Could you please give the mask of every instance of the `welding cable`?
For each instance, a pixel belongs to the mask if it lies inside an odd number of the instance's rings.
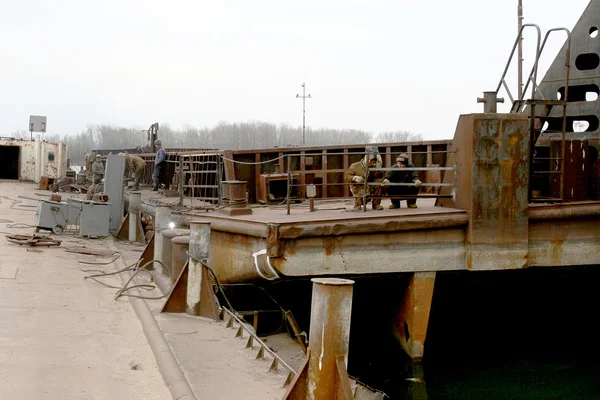
[[[123,292],[136,288],[146,288],[151,285],[154,290],[155,286],[153,285],[141,284],[137,285],[129,286],[129,283],[141,272],[145,272],[149,273],[151,272],[145,269],[149,264],[157,263],[161,265],[166,270],[170,272],[168,268],[159,260],[150,260],[135,270],[135,273],[131,275],[129,279],[126,283],[117,293],[115,297],[115,300],[122,296],[138,298],[149,300],[158,300],[166,297],[171,293],[167,293],[163,295],[158,297],[154,297],[142,296],[133,294],[125,293]]]
[[[118,274],[119,273],[128,271],[135,268],[138,263],[135,263],[115,272],[107,273],[103,271],[92,269],[87,270],[79,267],[83,272],[89,272],[96,271],[100,273],[96,274],[90,275],[84,277],[84,280],[90,279],[104,286],[111,288],[118,289],[122,288],[119,286],[110,285],[104,282],[98,280],[97,278],[105,277]]]
[[[112,263],[121,256],[118,253],[112,260],[104,262],[94,261],[85,261],[79,260],[78,262],[82,264],[99,265],[107,265]]]
[[[200,259],[200,260],[196,258],[191,255],[186,250],[186,253],[190,259],[191,259],[197,262],[200,262],[202,266],[208,269],[208,270],[211,274],[216,284],[218,289],[229,307],[230,311],[237,315],[237,313],[231,304],[224,291],[222,286],[216,276],[216,275],[213,270],[208,264],[208,259],[206,258]]]
[[[205,258],[201,260],[196,260],[196,259],[192,257],[192,259],[193,259],[200,262],[202,266],[206,267],[208,269],[212,276],[216,284],[218,289],[229,307],[230,311],[235,314],[239,316],[239,315],[230,302],[225,293],[222,286],[213,270],[208,264],[208,260],[209,259]]]
[[[10,224],[10,223],[6,225],[7,228],[14,229],[34,228],[37,226],[23,223],[14,223]]]

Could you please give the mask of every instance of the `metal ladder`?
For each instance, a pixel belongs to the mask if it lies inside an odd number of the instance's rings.
[[[528,196],[530,202],[563,202],[564,196],[565,143],[567,123],[568,88],[569,82],[570,64],[571,32],[566,28],[561,27],[548,30],[540,44],[541,30],[537,24],[524,24],[519,31],[504,71],[496,90],[496,94],[503,85],[512,104],[510,113],[525,113],[525,107],[529,106],[530,136],[529,163],[530,170],[529,175],[529,188]],[[567,43],[565,69],[565,86],[564,96],[559,100],[552,100],[544,99],[542,93],[538,90],[537,79],[538,64],[550,34],[559,31],[564,31],[567,35]],[[537,39],[536,54],[532,69],[521,95],[519,99],[514,99],[505,79],[516,49],[526,27],[534,27],[537,32]],[[545,157],[537,157],[535,146],[542,132],[547,133],[561,133],[560,155]],[[532,182],[535,175],[549,175],[548,184],[558,175],[559,183],[559,192],[557,197],[534,195],[533,191]],[[562,129],[558,131],[543,130],[543,124],[547,121],[554,106],[562,107]],[[545,164],[546,160],[551,168],[546,171],[535,170],[536,161]],[[525,99],[525,95],[531,83],[531,99]],[[536,112],[536,106],[541,106],[540,113]]]

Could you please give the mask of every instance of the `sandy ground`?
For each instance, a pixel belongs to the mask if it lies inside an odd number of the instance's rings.
[[[150,400],[169,399],[170,395],[158,371],[154,357],[146,341],[139,322],[127,299],[113,300],[115,290],[104,287],[92,281],[83,279],[85,273],[80,270],[78,260],[94,258],[65,252],[65,247],[85,245],[89,247],[106,248],[105,240],[86,240],[75,238],[67,232],[59,237],[63,242],[59,248],[31,248],[10,243],[0,236],[0,336],[0,398],[9,400],[70,399],[139,399]],[[35,224],[34,206],[37,202],[26,200],[16,204],[12,201],[19,193],[34,197],[35,185],[0,181],[0,232],[31,234],[32,228],[19,229],[7,227],[8,222]],[[121,284],[117,277],[105,280],[114,285]]]
[[[50,193],[36,190],[36,185],[11,182],[0,182],[0,232],[4,233],[0,239],[0,319],[0,344],[3,348],[0,357],[1,399],[167,399],[171,397],[156,366],[156,361],[127,297],[114,301],[116,289],[108,288],[90,280],[84,280],[85,273],[80,268],[96,268],[110,273],[138,260],[143,246],[114,242],[112,238],[91,240],[75,237],[72,230],[53,237],[63,241],[58,248],[31,248],[10,243],[2,237],[7,233],[32,234],[33,227],[13,228],[12,223],[35,225],[35,201],[18,199],[17,194],[43,199]],[[280,399],[285,391],[283,384],[288,374],[284,368],[269,373],[272,358],[255,360],[258,348],[246,349],[247,334],[243,339],[235,337],[236,329],[227,329],[225,323],[181,314],[160,314],[164,300],[147,300],[180,366],[198,399]],[[284,334],[265,339],[267,345],[281,354],[292,367],[297,368],[304,357],[300,347]],[[72,246],[84,246],[100,249],[117,248],[125,257],[105,266],[81,265],[79,261],[104,261],[108,258],[68,253],[63,250]],[[121,280],[114,276],[101,281],[121,287]],[[143,293],[149,297],[160,296],[158,289]]]

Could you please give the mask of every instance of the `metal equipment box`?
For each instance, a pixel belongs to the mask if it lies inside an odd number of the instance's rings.
[[[286,199],[287,195],[288,174],[260,174],[259,181],[259,185],[258,202],[264,204],[275,204],[280,203]],[[298,184],[300,177],[298,173],[291,175],[291,182],[292,186],[290,196],[293,202],[298,198]]]
[[[70,225],[74,225],[79,226],[79,220],[82,208],[82,205],[85,200],[76,199],[72,198],[67,198],[67,203],[69,207],[68,212],[67,223]]]
[[[69,207],[67,203],[47,200],[43,200],[38,203],[36,215],[36,229],[50,230],[57,234],[61,234],[67,225],[68,211]]]
[[[79,226],[80,230],[79,232],[81,236],[106,237],[109,235],[109,227],[111,216],[111,203],[104,203],[89,201],[83,201],[81,207],[81,213],[79,217]]]

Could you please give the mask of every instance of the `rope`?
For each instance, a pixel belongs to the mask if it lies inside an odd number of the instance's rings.
[[[226,156],[221,156],[222,159],[225,160],[235,163],[239,164],[248,165],[254,165],[265,164],[273,162],[282,159],[289,155],[283,155],[281,156],[270,160],[258,162],[246,162],[238,161],[231,159],[224,157]]]

